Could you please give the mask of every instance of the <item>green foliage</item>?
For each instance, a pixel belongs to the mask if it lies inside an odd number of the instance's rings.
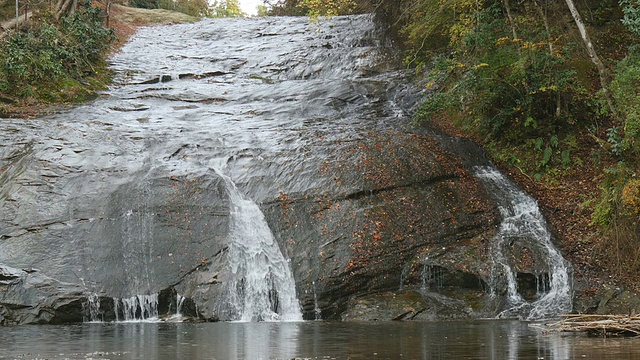
[[[623,121],[622,133],[616,126],[615,130],[616,136],[614,143],[610,140],[614,145],[613,151],[618,155],[624,152],[629,152],[628,156],[636,158],[640,153],[640,44],[630,47],[628,56],[618,63],[615,70],[615,77],[610,86],[611,91]]]
[[[601,185],[601,195],[595,207],[592,219],[592,224],[605,228],[609,227],[616,219],[631,215],[637,215],[638,211],[637,205],[640,198],[639,193],[633,193],[624,190],[631,185],[637,189],[638,180],[635,179],[635,175],[626,163],[620,162],[613,167],[606,169],[604,173],[604,178]],[[635,206],[628,207],[629,204],[635,204]],[[622,195],[626,192],[626,196]]]
[[[159,8],[159,1],[157,0],[130,0],[129,2],[129,6],[138,8],[151,9],[155,9]]]
[[[206,0],[130,0],[129,5],[133,7],[152,9],[163,9],[180,12],[195,17],[239,17],[244,15],[240,9],[238,0],[214,0],[210,2]]]
[[[257,16],[261,17],[268,16],[269,14],[269,10],[266,5],[258,5],[257,14]]]
[[[332,16],[354,14],[354,13],[371,12],[376,7],[389,0],[384,0],[381,2],[374,3],[370,0],[265,0],[264,3],[270,7],[269,15],[282,16],[282,15],[291,16],[309,16],[314,19],[323,16],[331,17]]]
[[[269,11],[269,15],[276,16],[298,16],[307,15],[308,9],[304,8],[300,5],[302,0],[265,0],[265,4],[268,5]]]
[[[472,47],[474,56],[467,57],[476,63],[465,65],[468,70],[462,80],[468,96],[473,99],[475,117],[479,119],[477,130],[482,134],[507,143],[518,145],[528,138],[558,133],[565,127],[576,121],[570,108],[581,102],[576,89],[577,85],[573,78],[574,72],[566,66],[564,58],[560,53],[550,54],[545,41],[530,33],[529,40],[513,39],[504,33],[503,21],[495,21],[492,15],[492,21],[467,35],[467,47]],[[497,37],[501,30],[503,36]]]
[[[209,3],[205,0],[158,0],[158,8],[180,12],[191,16],[198,17],[202,17],[211,16],[211,9]],[[233,0],[236,2],[237,4],[237,0]]]
[[[606,130],[607,139],[607,143],[611,144],[611,150],[614,155],[620,155],[623,153],[622,138],[619,129],[616,125]]]
[[[79,80],[94,73],[94,66],[102,60],[102,55],[113,38],[113,32],[103,27],[99,8],[86,7],[68,17],[64,18],[57,24],[45,21],[38,27],[27,33],[17,33],[6,41],[0,43],[0,91],[19,98],[36,97],[43,99],[50,97],[50,91],[54,91],[56,86],[62,86],[71,79]]]
[[[640,212],[640,181],[635,177],[639,165],[640,145],[640,45],[630,46],[628,55],[618,63],[615,69],[614,79],[610,85],[610,89],[617,106],[622,124],[613,126],[607,130],[607,141],[611,146],[609,150],[621,160],[616,166],[606,170],[604,179],[601,184],[602,193],[596,206],[593,217],[593,223],[606,228],[616,221],[630,220],[635,223]]]
[[[238,0],[215,0],[210,3],[210,17],[241,17],[245,15],[242,11],[239,4]]]
[[[407,47],[405,62],[408,66],[416,66],[418,74],[425,74],[431,80],[426,88],[437,88],[438,92],[427,97],[417,112],[415,119],[420,122],[444,119],[476,135],[490,148],[493,155],[515,166],[539,180],[547,173],[569,169],[579,162],[572,156],[577,144],[575,133],[589,120],[593,101],[573,67],[574,48],[563,37],[553,38],[533,5],[518,8],[517,17],[509,18],[501,1],[447,0],[430,1],[418,0],[405,7],[406,12],[418,15],[409,19],[402,31]],[[438,46],[429,45],[433,38]]]
[[[455,98],[452,97],[450,93],[436,92],[426,98],[420,105],[414,116],[414,121],[421,124],[430,123],[433,119],[454,106],[455,102]]]
[[[345,14],[349,14],[357,5],[355,1],[351,0],[301,0],[298,6],[307,10],[307,15],[313,18],[316,18],[320,16],[335,16]]]
[[[622,20],[623,24],[637,35],[640,35],[640,2],[636,0],[619,0],[619,3],[624,13],[624,16]]]
[[[473,16],[468,12],[473,8],[471,0],[444,0],[432,1],[420,0],[405,3],[401,12],[408,17],[399,31],[403,39],[404,47],[408,49],[405,58],[407,65],[418,69],[429,65],[430,59],[440,53],[447,53],[462,33],[461,29],[472,29],[471,20]],[[467,13],[462,12],[463,8]]]

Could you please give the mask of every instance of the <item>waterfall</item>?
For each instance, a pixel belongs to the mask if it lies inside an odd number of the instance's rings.
[[[227,300],[221,311],[232,319],[242,321],[302,321],[302,315],[296,295],[295,283],[289,263],[282,253],[258,205],[243,195],[229,176],[225,175],[226,159],[220,166],[214,166],[214,170],[224,181],[230,199],[230,241],[228,257],[232,277],[227,284]]]
[[[314,304],[314,320],[322,320],[322,311],[319,305],[318,300],[316,285],[316,281],[312,281],[312,285]]]
[[[182,317],[182,313],[185,299],[185,297],[179,294],[176,294],[176,314],[174,314],[178,317]]]
[[[111,304],[108,300],[105,304],[101,304],[100,297],[95,292],[87,296],[87,302],[83,306],[85,315],[84,322],[102,322],[107,321],[124,322],[159,321],[158,302],[159,294],[143,295],[137,295],[126,298],[111,298]]]
[[[553,316],[571,311],[572,307],[572,289],[570,275],[570,266],[553,244],[546,222],[537,205],[536,201],[519,189],[494,167],[478,167],[475,174],[485,185],[498,204],[502,220],[497,233],[492,241],[491,248],[491,254],[494,264],[492,271],[493,275],[492,288],[495,293],[495,287],[506,282],[507,298],[506,309],[500,313],[499,317],[521,316],[527,319],[539,319]],[[526,246],[539,253],[545,255],[548,274],[548,286],[538,286],[539,295],[535,301],[527,302],[518,291],[516,271],[507,259],[509,248],[516,242],[525,242]],[[544,282],[547,276],[539,273],[538,277]]]
[[[152,294],[150,295],[138,295],[127,298],[113,298],[115,316],[116,318],[116,322],[123,321],[127,322],[138,321],[153,321],[158,320],[158,294]]]
[[[84,317],[84,321],[97,322],[101,322],[102,320],[100,312],[100,300],[98,294],[92,292],[87,298],[87,302],[83,311],[86,315]]]

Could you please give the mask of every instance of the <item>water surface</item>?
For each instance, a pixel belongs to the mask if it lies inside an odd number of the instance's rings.
[[[640,339],[617,338],[611,339],[591,338],[577,334],[545,333],[525,322],[511,321],[476,321],[472,322],[377,322],[367,323],[323,322],[267,323],[93,323],[63,326],[27,326],[3,328],[0,332],[0,359],[226,359],[509,359],[640,359]]]

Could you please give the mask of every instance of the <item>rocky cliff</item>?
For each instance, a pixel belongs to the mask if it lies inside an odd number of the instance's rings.
[[[497,288],[495,263],[489,249],[501,220],[498,204],[474,173],[476,165],[489,165],[472,143],[410,128],[410,115],[417,91],[396,68],[393,50],[381,37],[369,16],[336,18],[325,24],[310,24],[302,18],[214,20],[171,27],[142,30],[111,62],[118,75],[116,84],[96,101],[36,120],[6,119],[0,125],[0,324],[80,322],[87,319],[110,321],[147,313],[174,314],[179,310],[178,298],[187,298],[182,314],[206,320],[232,320],[224,305],[231,301],[228,284],[235,282],[239,297],[251,291],[229,260],[234,240],[237,205],[230,196],[234,190],[258,205],[273,236],[289,265],[305,319],[445,319],[495,315],[505,304],[506,291]],[[529,252],[517,243],[508,261],[517,271],[519,291],[531,299],[538,297],[536,280],[547,271],[543,253]],[[283,306],[276,288],[268,294],[274,312]]]

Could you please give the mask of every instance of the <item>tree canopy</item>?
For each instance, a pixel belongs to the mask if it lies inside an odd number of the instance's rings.
[[[241,9],[238,0],[213,0],[210,4],[210,17],[241,17],[245,15]]]

